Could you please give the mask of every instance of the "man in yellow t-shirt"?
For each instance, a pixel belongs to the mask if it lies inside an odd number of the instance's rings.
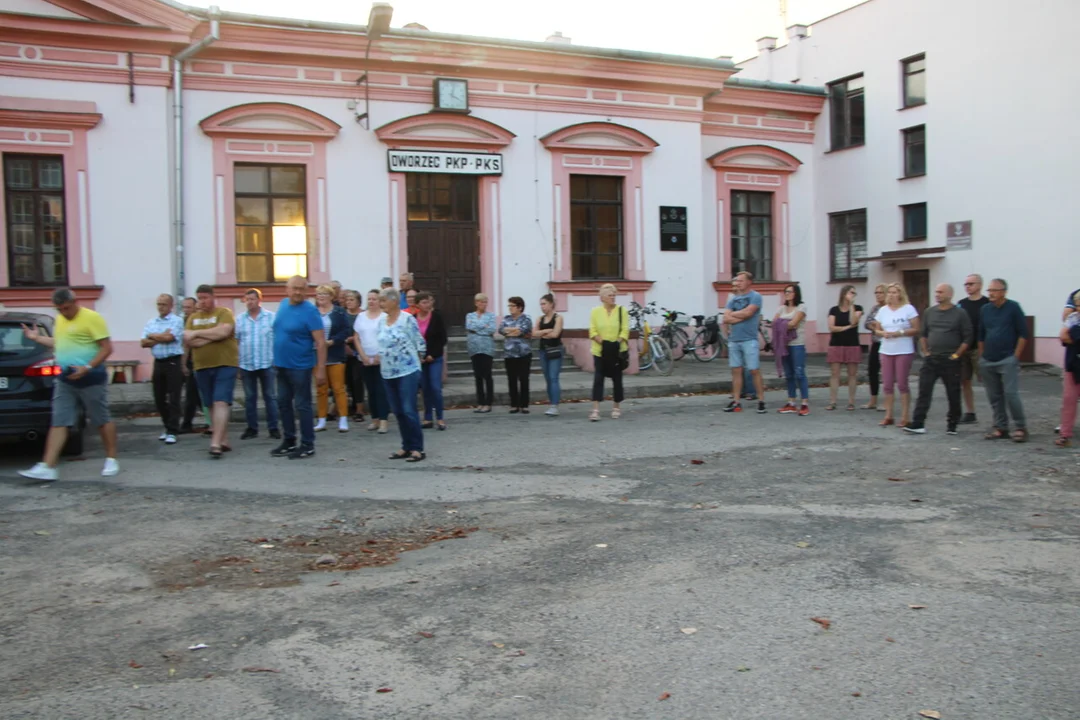
[[[216,306],[213,286],[201,284],[196,290],[197,310],[186,319],[184,337],[185,355],[190,353],[203,405],[210,408],[212,434],[209,452],[214,459],[222,458],[222,453],[231,449],[228,443],[227,432],[239,364],[239,350],[235,332],[235,320],[231,311],[226,308]]]
[[[58,313],[52,336],[23,324],[25,338],[54,349],[55,360],[62,373],[54,379],[51,425],[47,436],[43,460],[29,470],[19,471],[20,476],[53,482],[58,479],[57,464],[71,428],[78,422],[78,403],[84,407],[90,425],[98,428],[107,454],[101,476],[110,477],[118,474],[116,429],[109,412],[105,363],[113,349],[107,325],[101,315],[91,310],[80,307],[71,288],[59,288],[53,292],[52,301]]]

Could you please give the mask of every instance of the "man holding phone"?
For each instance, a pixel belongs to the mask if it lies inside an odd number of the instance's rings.
[[[35,328],[23,325],[24,337],[44,346],[54,348],[55,359],[62,372],[54,384],[51,425],[47,436],[43,460],[28,470],[18,471],[21,476],[37,480],[54,481],[58,479],[58,463],[70,429],[77,423],[77,404],[83,404],[91,426],[98,427],[107,454],[101,476],[110,477],[118,474],[116,429],[109,412],[107,391],[108,376],[104,365],[113,350],[107,326],[100,314],[79,306],[75,295],[70,288],[59,288],[53,292],[52,301],[58,313],[52,338]]]

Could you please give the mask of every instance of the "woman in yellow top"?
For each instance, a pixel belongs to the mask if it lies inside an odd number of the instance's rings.
[[[620,405],[624,397],[622,378],[623,369],[620,358],[621,353],[628,350],[629,330],[629,317],[625,308],[616,304],[617,288],[612,284],[605,284],[598,289],[601,305],[591,310],[589,334],[592,342],[591,348],[594,359],[594,379],[592,395],[593,407],[589,417],[590,421],[599,421],[599,406],[604,394],[604,378],[608,377],[612,379],[614,401],[611,419],[618,419],[621,413]]]

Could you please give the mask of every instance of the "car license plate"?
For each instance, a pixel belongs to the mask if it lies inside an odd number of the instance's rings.
[[[6,390],[8,387],[8,378],[6,377],[0,377],[0,390]]]

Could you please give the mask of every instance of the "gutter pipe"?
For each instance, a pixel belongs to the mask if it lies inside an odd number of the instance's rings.
[[[218,18],[220,14],[218,6],[211,6],[209,10],[210,28],[209,33],[201,39],[179,52],[173,59],[173,100],[174,146],[173,166],[174,182],[173,229],[173,247],[176,266],[176,292],[178,304],[186,295],[185,279],[184,187],[183,136],[184,132],[182,94],[183,90],[183,68],[185,62],[220,38]]]

